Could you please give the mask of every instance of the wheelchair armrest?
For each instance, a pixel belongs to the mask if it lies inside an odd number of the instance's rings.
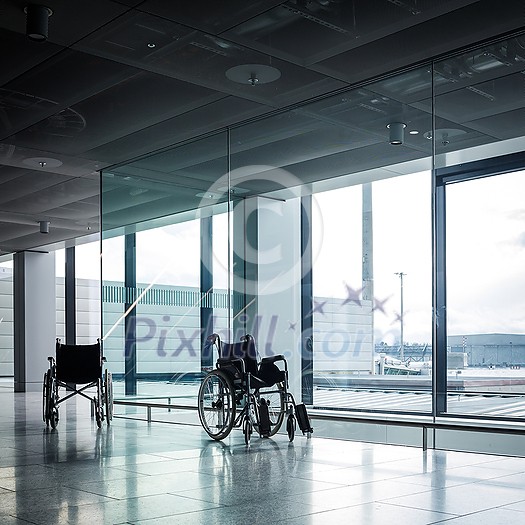
[[[270,356],[262,358],[261,363],[273,363],[277,361],[286,361],[284,355],[273,355],[275,356]]]
[[[222,366],[230,364],[239,363],[240,363],[240,370],[244,375],[245,371],[245,364],[243,359],[239,358],[221,358],[217,359],[217,367],[219,368]]]

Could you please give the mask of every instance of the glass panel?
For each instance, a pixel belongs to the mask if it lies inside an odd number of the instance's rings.
[[[212,247],[213,255],[211,264],[213,277],[213,321],[214,331],[219,334],[225,340],[229,340],[232,338],[231,327],[231,321],[233,314],[230,291],[232,279],[231,270],[231,248],[230,237],[231,213],[227,212],[225,213],[217,214],[213,216],[212,232]],[[211,331],[207,329],[207,334]]]
[[[12,378],[14,374],[14,338],[13,315],[13,268],[12,257],[10,256],[0,262],[0,381],[7,377]],[[12,386],[12,379],[9,385]]]
[[[247,125],[231,133],[231,188],[242,200],[234,203],[233,220],[234,293],[243,289],[245,305],[235,316],[234,331],[258,333],[260,352],[286,353],[291,359],[290,377],[295,380],[296,396],[300,392],[301,360],[305,356],[313,318],[314,405],[343,408],[425,411],[431,410],[431,246],[431,142],[423,134],[430,129],[431,74],[428,68],[420,68]],[[303,311],[308,289],[307,279],[310,250],[313,261],[313,294],[310,311]],[[312,211],[301,225],[301,196],[313,194]],[[379,397],[355,396],[355,391],[377,389]],[[401,309],[401,279],[405,279],[403,313]],[[415,396],[397,396],[397,390],[417,392]],[[307,238],[301,243],[301,227]],[[312,236],[304,229],[312,227]],[[404,332],[401,339],[401,318]]]
[[[107,360],[106,365],[113,375],[114,394],[118,396],[124,394],[124,361],[125,357],[124,344],[124,317],[125,313],[124,262],[124,236],[106,237],[102,242],[102,309],[103,313],[102,324],[103,352]]]
[[[209,315],[213,308],[214,292],[213,264],[208,260],[213,250],[210,226],[215,215],[227,216],[229,195],[228,188],[228,166],[226,160],[226,134],[222,133],[167,150],[102,173],[103,275],[103,315],[105,351],[117,381],[122,380],[118,393],[158,399],[163,402],[194,404],[204,359],[201,355],[202,336],[225,325],[227,309],[223,308],[222,321],[216,326],[215,315]],[[227,230],[217,238],[227,240]],[[224,260],[222,246],[218,251]],[[217,282],[225,281],[222,275]],[[118,276],[113,270],[119,268]]]
[[[77,344],[94,344],[101,334],[100,321],[101,317],[100,308],[100,288],[101,278],[100,274],[101,270],[100,259],[100,241],[97,241],[80,245],[75,247],[75,271],[76,293],[76,340]]]
[[[424,412],[431,410],[431,263],[430,172],[421,172],[317,194],[316,198],[322,219],[314,224],[314,244],[321,247],[313,266],[314,372],[314,405],[321,407],[370,410],[398,410]]]
[[[55,251],[55,264],[56,286],[56,337],[61,339],[61,341],[65,342],[65,249],[60,249]]]
[[[173,381],[182,380],[185,374],[197,375],[200,370],[200,297],[199,291],[200,241],[199,219],[139,232],[136,234],[137,291],[141,297],[136,307],[136,343],[137,359],[136,368],[138,377],[143,379],[139,394],[153,396],[158,394],[157,380]]]
[[[461,392],[470,396],[448,395],[448,412],[455,413],[510,417],[525,417],[525,327],[523,321],[525,306],[523,271],[525,264],[525,246],[523,196],[525,192],[525,171],[511,173],[446,186],[447,219],[447,290],[448,370],[447,381],[449,394]]]

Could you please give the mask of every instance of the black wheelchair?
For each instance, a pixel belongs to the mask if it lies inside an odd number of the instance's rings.
[[[100,339],[93,345],[70,345],[62,344],[58,338],[56,344],[56,357],[48,357],[49,367],[44,375],[43,386],[43,418],[47,426],[51,425],[54,430],[57,426],[59,419],[59,404],[78,394],[92,402],[92,417],[94,413],[99,429],[105,417],[108,426],[113,416],[113,391],[111,374],[107,369],[103,370],[105,359],[102,354]],[[95,397],[90,397],[85,391],[96,386],[96,393]],[[59,388],[67,389],[64,397],[59,397]]]
[[[228,436],[234,427],[242,427],[245,443],[248,444],[254,430],[262,437],[270,437],[278,433],[286,416],[286,429],[289,440],[293,441],[297,425],[308,438],[313,431],[304,404],[296,404],[292,395],[288,390],[288,373],[287,362],[283,355],[276,355],[258,360],[255,342],[252,336],[246,335],[237,343],[222,343],[218,335],[214,334],[207,338],[207,347],[216,348],[219,356],[216,363],[216,368],[207,373],[201,384],[198,395],[198,411],[201,424],[209,436],[218,441]]]

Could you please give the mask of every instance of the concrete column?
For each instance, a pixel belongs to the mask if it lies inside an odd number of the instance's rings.
[[[47,357],[55,355],[56,324],[56,290],[55,253],[21,252],[14,255],[14,380],[15,392],[42,391],[43,375],[48,366]]]
[[[301,401],[302,366],[301,343],[301,231],[300,227],[301,201],[297,198],[281,201],[259,198],[258,203],[257,247],[258,261],[257,300],[258,332],[258,346],[261,356],[279,354],[284,354],[288,362],[290,383],[290,389],[296,398],[297,402]]]

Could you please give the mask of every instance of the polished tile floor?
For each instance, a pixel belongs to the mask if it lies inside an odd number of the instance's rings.
[[[81,398],[66,401],[61,410],[61,420],[56,431],[47,429],[41,419],[41,396],[37,394],[15,394],[5,386],[0,391],[0,524],[168,524],[245,525],[275,523],[294,525],[322,524],[413,525],[444,523],[451,525],[492,525],[525,523],[525,459],[455,452],[427,451],[415,448],[313,438],[298,436],[291,445],[284,436],[264,440],[254,437],[249,447],[245,446],[241,432],[235,431],[223,442],[210,441],[198,426],[151,423],[117,418],[110,427],[97,428],[89,414],[89,403]]]

